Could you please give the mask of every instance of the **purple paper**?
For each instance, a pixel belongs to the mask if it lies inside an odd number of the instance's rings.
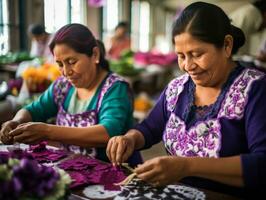
[[[104,187],[105,190],[114,191],[120,191],[121,189],[122,188],[118,185],[110,184],[105,184]]]
[[[94,167],[99,164],[99,161],[85,157],[76,157],[78,158],[74,158],[66,160],[62,162],[58,165],[59,167],[65,170],[75,170],[77,171],[89,169]]]
[[[87,177],[90,183],[93,184],[97,184],[101,183],[101,178],[103,174],[103,172],[101,171],[94,171],[90,173],[87,173]]]
[[[109,163],[105,163],[93,158],[82,155],[74,155],[67,159],[60,162],[60,159],[65,158],[70,155],[68,152],[61,150],[50,149],[46,147],[46,142],[43,142],[37,145],[31,145],[27,151],[20,150],[15,150],[11,152],[14,157],[27,157],[35,160],[39,163],[46,163],[55,162],[59,161],[58,167],[65,170],[69,174],[72,179],[72,182],[70,188],[75,188],[81,186],[93,184],[98,184],[103,185],[105,190],[109,190],[114,191],[120,190],[120,186],[113,185],[114,183],[118,183],[127,178],[121,168],[117,167],[113,167],[113,165]],[[0,152],[3,161],[6,160],[6,152]]]
[[[116,191],[121,189],[119,186],[115,186],[114,183],[116,183],[120,182],[126,178],[126,177],[121,168],[111,166],[113,165],[109,163],[104,163],[92,158],[90,158],[83,156],[79,156],[81,157],[72,158],[64,161],[59,164],[58,166],[63,169],[70,173],[70,175],[73,179],[72,183],[71,188],[74,188],[84,184],[97,184],[104,185],[105,190],[112,190]]]
[[[63,158],[67,157],[68,153],[67,152],[63,150],[59,150],[49,149],[46,148],[47,142],[42,142],[36,145],[31,145],[28,151],[39,163],[43,163],[56,162]]]
[[[68,173],[70,176],[72,180],[72,182],[70,186],[70,188],[75,188],[79,186],[81,186],[87,183],[88,183],[88,178],[87,180],[86,176],[79,172],[75,171],[68,171]]]
[[[126,177],[122,171],[120,169],[116,168],[115,169],[114,167],[110,169],[103,172],[100,182],[105,185],[105,184],[116,183],[120,182],[126,178]]]
[[[47,144],[48,143],[44,141],[42,142],[41,142],[35,145],[30,145],[29,150],[30,151],[35,152],[33,153],[40,152],[47,150],[46,146]]]

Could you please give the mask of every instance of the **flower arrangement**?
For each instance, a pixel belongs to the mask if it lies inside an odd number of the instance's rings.
[[[50,84],[60,76],[60,72],[57,66],[58,65],[46,63],[37,68],[35,67],[30,67],[25,70],[22,75],[23,80],[26,81],[28,87],[30,92],[32,93],[39,92],[43,92]]]
[[[71,182],[71,180],[69,176],[64,170],[38,164],[37,161],[32,158],[30,154],[21,151],[17,152],[0,152],[0,199],[11,200],[58,200],[65,199],[68,194],[68,188]]]
[[[153,104],[152,100],[150,99],[146,93],[141,93],[134,101],[134,110],[137,111],[143,112],[147,112],[152,108]]]

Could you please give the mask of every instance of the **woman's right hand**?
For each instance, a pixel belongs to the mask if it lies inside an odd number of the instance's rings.
[[[11,121],[8,121],[2,124],[2,127],[0,133],[0,140],[5,144],[13,144],[13,138],[9,133],[19,125],[19,122],[18,121],[14,121],[10,120]]]
[[[135,142],[134,138],[126,135],[122,136],[118,136],[112,137],[109,141],[107,146],[106,153],[110,161],[115,165],[119,165],[127,160],[132,154],[135,148]]]

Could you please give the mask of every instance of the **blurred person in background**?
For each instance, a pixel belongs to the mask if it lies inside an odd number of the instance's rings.
[[[53,35],[46,32],[44,26],[40,24],[33,24],[29,26],[28,31],[30,35],[31,39],[31,44],[30,55],[34,57],[40,57],[44,59],[44,61],[48,62],[52,62],[53,60],[53,56],[49,48],[49,43],[51,42]]]
[[[260,61],[266,63],[266,40],[265,40],[261,48],[260,49],[258,54],[256,58]]]
[[[110,39],[109,44],[106,45],[110,48],[108,48],[107,56],[111,59],[119,59],[120,56],[123,51],[131,48],[131,42],[130,38],[128,34],[128,23],[126,22],[121,22],[116,26],[114,36]]]
[[[260,31],[266,27],[266,1],[264,0],[260,0],[253,3],[249,3],[242,6],[238,8],[231,13],[230,12],[229,17],[232,21],[232,24],[241,29],[244,33],[246,38],[246,42],[244,46],[240,48],[238,52],[237,53],[238,56],[247,55],[255,56],[258,52],[250,52],[251,40],[251,35]]]

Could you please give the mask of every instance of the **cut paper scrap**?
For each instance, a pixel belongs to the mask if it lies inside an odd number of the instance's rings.
[[[117,191],[120,190],[120,186],[115,185],[115,183],[119,183],[120,182],[126,178],[126,176],[121,168],[117,167],[115,167],[111,164],[102,162],[93,158],[91,158],[84,156],[78,156],[73,158],[62,161],[58,166],[58,167],[67,171],[71,177],[73,181],[71,187],[72,188],[74,188],[80,186],[97,184],[99,185],[103,185],[104,189],[107,190]]]
[[[58,149],[59,148],[52,148],[54,147],[48,148],[46,144],[46,142],[42,142],[36,145],[30,145],[28,151],[39,163],[43,163],[56,162],[62,159],[67,157],[69,154],[67,151]]]
[[[195,188],[187,186],[181,185],[168,185],[164,187],[157,187],[159,188],[154,187],[149,184],[144,182],[139,179],[133,179],[131,182],[124,186],[122,186],[122,189],[120,193],[115,196],[114,200],[138,199],[152,200],[157,199],[165,200],[172,199],[194,200],[204,200],[207,198],[206,197],[205,193]]]

